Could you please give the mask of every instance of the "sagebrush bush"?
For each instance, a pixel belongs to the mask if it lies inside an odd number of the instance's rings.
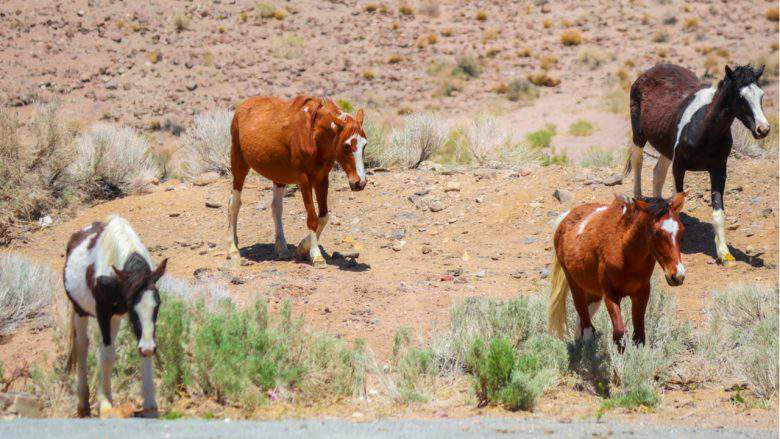
[[[600,67],[606,62],[608,61],[607,56],[602,50],[594,46],[587,46],[580,49],[578,55],[577,62],[591,70],[595,70]]]
[[[573,46],[578,45],[582,43],[582,35],[580,31],[576,29],[568,29],[563,31],[560,38],[561,41],[564,46]]]
[[[127,126],[118,127],[107,123],[96,123],[85,133],[76,138],[75,143],[77,158],[73,168],[75,177],[92,198],[113,198],[120,195],[142,192],[158,175],[159,171],[156,165],[147,137]]]
[[[557,130],[555,124],[547,123],[544,128],[539,130],[528,133],[525,137],[525,140],[532,149],[539,149],[549,147],[551,146],[552,139],[556,134]]]
[[[230,171],[231,132],[230,128],[232,120],[232,112],[225,109],[219,109],[199,114],[194,118],[194,126],[181,137],[182,141],[181,168],[182,174],[191,178],[203,173],[212,171],[226,176]]]
[[[395,165],[407,168],[414,168],[427,159],[447,142],[447,136],[448,132],[446,123],[440,116],[433,114],[419,113],[405,117],[403,128],[393,130],[390,136],[390,144],[381,155],[379,161],[387,165]]]
[[[64,207],[78,199],[78,188],[73,176],[71,165],[75,159],[75,153],[72,142],[73,134],[57,116],[57,107],[53,104],[36,104],[34,113],[28,126],[32,139],[32,145],[21,142],[20,125],[15,114],[10,109],[0,108],[0,244],[6,244],[11,238],[9,230],[18,219],[24,221],[36,220],[52,210]]]
[[[591,146],[585,152],[580,159],[580,166],[587,168],[596,167],[608,167],[613,165],[615,159],[613,151],[603,148]]]
[[[458,56],[457,60],[454,74],[458,75],[459,74],[469,78],[475,78],[479,76],[482,72],[482,66],[478,58],[471,55]]]
[[[50,302],[55,291],[59,291],[59,277],[50,267],[35,263],[20,255],[11,253],[1,253],[0,258],[0,338],[12,333],[20,322],[43,316],[45,312],[45,308]]]
[[[507,99],[513,102],[521,102],[526,103],[531,102],[539,97],[540,93],[538,88],[528,80],[523,78],[511,80],[507,86]]]
[[[569,134],[575,136],[590,136],[594,132],[595,128],[593,124],[587,120],[583,119],[579,119],[570,125],[569,130]]]
[[[386,157],[386,150],[389,146],[388,139],[388,129],[383,125],[375,122],[369,119],[364,121],[363,126],[364,131],[367,137],[367,142],[363,153],[363,157],[365,166],[370,168],[384,166],[384,161]]]
[[[437,374],[432,349],[428,347],[422,348],[415,347],[412,343],[409,327],[402,327],[396,333],[393,340],[392,367],[396,375],[395,379],[399,402],[403,403],[422,402],[427,402],[427,393],[431,391]]]

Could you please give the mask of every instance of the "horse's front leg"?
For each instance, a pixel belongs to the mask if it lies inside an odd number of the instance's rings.
[[[153,360],[154,356],[141,356],[142,391],[143,407],[142,416],[146,418],[154,418],[158,417],[158,407],[156,402],[153,375]]]
[[[613,328],[613,339],[620,352],[622,352],[624,348],[624,342],[623,338],[625,333],[625,325],[622,318],[620,307],[620,298],[611,294],[605,294],[604,299],[605,305],[611,320]]]
[[[77,415],[80,417],[89,417],[90,413],[88,376],[88,368],[87,364],[89,343],[88,334],[88,316],[80,316],[74,312],[72,315],[74,335],[74,352],[77,370],[77,390],[78,400]]]
[[[723,197],[723,193],[725,188],[726,174],[726,167],[725,164],[721,167],[710,171],[711,187],[711,200],[716,249],[718,261],[725,264],[735,261],[728,248],[725,233],[725,219]]]
[[[105,417],[109,415],[112,408],[111,375],[115,364],[116,355],[115,348],[115,341],[120,325],[122,319],[118,316],[112,316],[107,313],[103,313],[98,310],[98,321],[102,337],[102,341],[100,351],[100,384],[98,388],[97,394],[99,413],[100,417]]]
[[[631,296],[632,314],[632,320],[634,328],[632,339],[635,344],[645,344],[646,339],[645,332],[645,314],[649,298],[650,290],[650,283],[642,286],[635,294]]]
[[[304,178],[299,185],[303,200],[307,213],[307,225],[309,229],[309,235],[301,241],[298,247],[298,252],[301,257],[306,257],[307,253],[312,265],[316,268],[324,268],[326,264],[318,245],[318,231],[320,223],[316,212],[312,195],[312,186],[308,178]]]

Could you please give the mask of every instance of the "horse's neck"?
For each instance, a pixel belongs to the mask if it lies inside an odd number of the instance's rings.
[[[705,121],[702,125],[702,129],[706,131],[709,135],[719,137],[729,131],[733,122],[735,117],[728,106],[728,98],[726,93],[727,85],[719,87],[714,96],[706,111]]]
[[[650,244],[645,230],[647,218],[641,218],[638,220],[630,221],[623,235],[623,247],[624,253],[631,255],[631,259],[635,261],[650,257]]]

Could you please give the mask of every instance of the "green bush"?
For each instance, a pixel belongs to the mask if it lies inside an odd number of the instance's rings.
[[[526,136],[526,140],[531,148],[535,149],[539,149],[547,147],[551,145],[552,138],[556,135],[556,128],[555,124],[547,123],[544,128],[527,134]]]
[[[476,57],[469,55],[465,55],[457,58],[456,62],[456,66],[453,72],[453,75],[458,76],[464,76],[468,78],[477,78],[482,72],[482,66],[480,62]]]
[[[507,98],[513,102],[530,102],[538,98],[540,94],[539,89],[531,82],[524,78],[514,79],[507,84]]]
[[[607,149],[595,147],[590,147],[580,159],[580,166],[587,168],[596,167],[610,167],[614,162],[614,155],[612,151]]]
[[[338,99],[337,102],[338,107],[343,111],[348,113],[352,113],[355,111],[353,105],[348,101],[344,99]]]
[[[400,401],[404,403],[419,402],[427,402],[427,390],[432,388],[436,373],[434,366],[433,351],[429,348],[422,349],[412,346],[409,327],[402,327],[396,333],[394,337],[392,361],[393,367],[396,374],[396,380]]]
[[[580,119],[571,124],[569,128],[569,134],[573,136],[590,136],[595,129],[594,125],[590,122],[584,119]]]

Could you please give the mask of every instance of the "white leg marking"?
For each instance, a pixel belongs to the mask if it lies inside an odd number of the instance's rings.
[[[587,342],[593,340],[594,336],[592,327],[588,327],[583,330],[583,335],[582,337],[583,341]]]
[[[607,206],[602,206],[597,208],[583,219],[579,226],[578,225],[577,235],[581,235],[584,231],[588,223],[592,219],[598,214],[603,211],[607,209]]]
[[[733,261],[734,259],[729,250],[726,242],[725,231],[725,215],[723,210],[718,209],[713,211],[713,223],[715,231],[715,242],[718,259],[722,261]]]
[[[329,215],[327,213],[325,216],[321,217],[318,218],[318,225],[316,233],[317,238],[319,239],[324,228],[328,223],[329,219]]]
[[[233,189],[228,208],[229,232],[229,237],[228,237],[230,245],[228,255],[231,258],[236,257],[238,259],[239,255],[237,233],[237,221],[238,215],[241,205],[241,191]]]
[[[283,186],[278,186],[274,184],[273,189],[272,213],[275,226],[275,251],[278,257],[289,258],[289,252],[287,248],[287,243],[284,234],[282,215],[283,211],[283,202],[285,187]]]
[[[656,164],[654,168],[653,175],[653,196],[658,198],[662,197],[663,188],[666,177],[671,160],[662,155],[660,155]]]
[[[634,180],[634,197],[641,197],[642,193],[641,188],[642,184],[641,179],[643,159],[643,149],[635,145],[631,149],[631,165],[633,170]]]
[[[740,89],[740,94],[747,102],[751,108],[756,126],[763,125],[768,125],[768,122],[763,112],[761,105],[761,99],[764,93],[762,89],[756,84],[754,83]]]

